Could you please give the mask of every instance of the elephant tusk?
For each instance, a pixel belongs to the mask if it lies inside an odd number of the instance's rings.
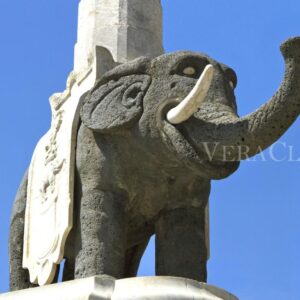
[[[183,100],[175,107],[168,111],[167,116],[167,120],[172,124],[179,124],[189,119],[197,110],[205,99],[213,78],[214,70],[213,66],[210,64],[205,67],[205,68],[196,84],[192,90],[187,97]]]

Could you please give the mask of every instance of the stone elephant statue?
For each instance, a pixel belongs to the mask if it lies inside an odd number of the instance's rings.
[[[278,91],[267,103],[254,112],[244,117],[238,117],[234,91],[237,81],[233,70],[203,54],[188,52],[180,52],[163,55],[152,60],[142,57],[129,63],[118,66],[104,75],[86,97],[81,110],[81,122],[78,130],[76,158],[74,224],[66,244],[65,255],[64,280],[104,274],[119,278],[135,276],[143,253],[151,236],[156,234],[156,274],[184,277],[206,282],[206,261],[208,256],[205,238],[205,213],[210,191],[210,180],[226,178],[238,169],[239,161],[256,154],[275,142],[295,121],[300,111],[300,37],[285,41],[281,48],[286,64],[285,77]],[[12,215],[10,246],[11,290],[29,287],[28,272],[22,268],[22,246],[25,204],[26,200],[26,174],[16,197]],[[197,83],[200,76],[209,64],[213,66],[213,77],[203,100],[198,101],[203,87]],[[179,107],[179,111],[172,122],[167,120],[170,113]]]

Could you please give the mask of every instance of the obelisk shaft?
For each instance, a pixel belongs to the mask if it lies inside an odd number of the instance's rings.
[[[162,10],[160,0],[81,0],[79,7],[78,32],[77,43],[75,47],[74,66],[74,71],[78,72],[89,68],[95,57],[94,46],[101,46],[109,50],[116,62],[120,63],[124,63],[140,56],[148,56],[151,58],[155,57],[163,53],[162,38]]]

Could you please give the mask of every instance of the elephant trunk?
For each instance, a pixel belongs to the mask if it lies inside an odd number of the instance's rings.
[[[285,60],[286,69],[284,79],[279,89],[273,97],[269,101],[254,112],[242,118],[234,118],[224,121],[214,121],[210,123],[199,120],[188,120],[184,126],[187,131],[192,142],[198,150],[206,152],[211,159],[224,161],[237,161],[248,158],[258,153],[266,148],[276,141],[291,125],[297,118],[300,112],[300,37],[296,37],[288,40],[281,45],[281,51]]]

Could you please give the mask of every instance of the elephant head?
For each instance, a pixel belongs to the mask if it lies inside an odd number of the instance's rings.
[[[155,155],[160,155],[170,167],[175,164],[183,164],[199,175],[208,178],[219,179],[228,176],[238,168],[239,161],[252,156],[263,150],[276,141],[298,117],[300,110],[300,45],[300,38],[292,38],[282,44],[281,49],[286,65],[286,71],[282,84],[276,93],[269,101],[254,112],[244,117],[238,117],[234,91],[237,81],[235,73],[232,69],[216,61],[205,55],[191,52],[180,52],[163,55],[151,61],[144,57],[138,59],[130,63],[119,66],[104,75],[87,96],[81,112],[81,116],[83,124],[94,131],[104,134],[111,134],[122,135],[130,133],[150,152]]]

